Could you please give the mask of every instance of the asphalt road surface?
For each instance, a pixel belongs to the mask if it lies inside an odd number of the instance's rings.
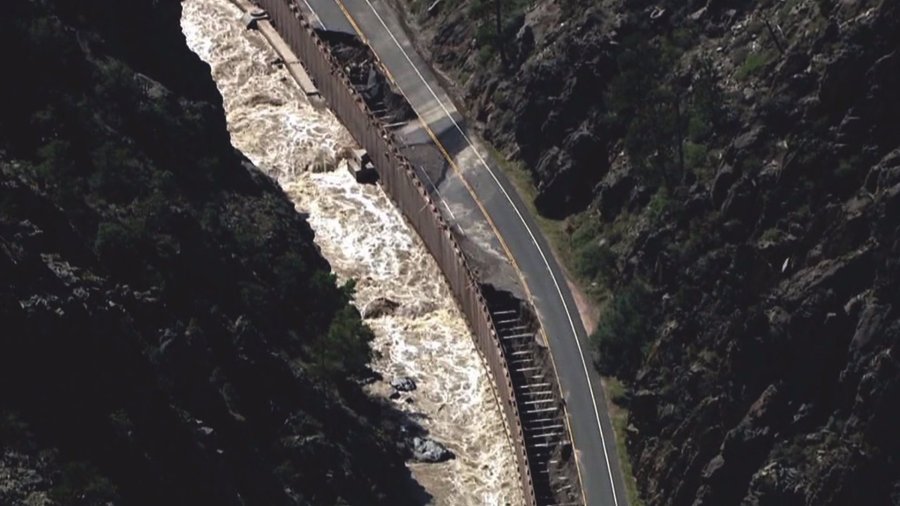
[[[582,487],[587,505],[624,506],[628,504],[618,458],[615,439],[599,377],[591,363],[590,345],[564,275],[533,218],[513,187],[486,150],[482,148],[468,131],[466,124],[428,65],[410,42],[391,8],[379,0],[304,0],[305,5],[313,14],[313,26],[360,35],[369,45],[400,90],[411,104],[437,146],[448,158],[455,173],[452,179],[460,178],[471,195],[467,202],[475,202],[488,217],[504,249],[516,267],[537,312],[556,365],[559,381],[566,404]]]

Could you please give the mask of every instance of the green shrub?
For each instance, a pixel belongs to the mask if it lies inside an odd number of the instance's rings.
[[[685,165],[688,170],[695,170],[705,166],[707,162],[708,148],[702,144],[698,144],[688,141],[683,145],[685,160]]]
[[[133,222],[127,222],[123,223],[110,221],[101,223],[98,228],[94,243],[94,250],[101,262],[105,264],[110,271],[130,277],[135,274],[131,269],[139,264],[138,258],[141,252],[143,240],[142,230]]]
[[[687,117],[687,137],[690,141],[700,144],[710,138],[721,125],[725,116],[724,104],[725,98],[719,82],[719,77],[714,64],[709,58],[699,58],[693,62],[694,77],[691,86],[691,93],[687,96],[688,104],[686,113]]]
[[[846,158],[841,158],[838,162],[834,170],[834,176],[837,181],[845,182],[850,186],[852,182],[865,174],[863,167],[867,166],[866,164],[860,156],[853,156]]]
[[[90,153],[93,172],[90,178],[90,187],[91,191],[103,196],[106,200],[116,202],[128,202],[140,193],[138,192],[147,186],[137,161],[138,156],[127,147],[110,142],[106,142],[97,147]]]
[[[13,448],[15,444],[25,439],[24,434],[27,434],[28,426],[26,422],[22,420],[18,413],[6,411],[0,412],[0,445],[9,448]]]
[[[654,223],[660,219],[673,207],[674,203],[668,191],[665,187],[660,187],[650,200],[645,209],[647,215]]]
[[[37,162],[35,166],[35,170],[38,176],[42,178],[47,183],[55,183],[61,180],[65,179],[77,181],[76,174],[76,168],[73,161],[76,157],[74,148],[68,140],[53,139],[37,149]]]
[[[363,323],[358,312],[354,307],[347,305],[339,310],[332,321],[327,333],[316,340],[313,349],[313,357],[315,361],[315,365],[319,373],[333,378],[352,377],[360,377],[368,371],[368,365],[372,357],[371,343],[374,338],[372,331]]]
[[[75,462],[64,465],[61,479],[50,491],[49,496],[58,504],[99,504],[112,503],[116,498],[117,492],[115,487],[109,479],[102,475],[94,465],[86,462]]]
[[[486,44],[479,47],[478,52],[477,60],[479,64],[483,66],[487,64],[494,56],[496,52],[494,46],[490,44]]]
[[[478,57],[478,63],[482,66],[486,65],[497,52],[501,51],[508,41],[514,37],[523,19],[522,14],[529,4],[528,0],[474,0],[469,6],[468,12],[471,17],[477,20],[475,38],[476,44],[479,48]],[[498,33],[497,18],[497,5],[499,1],[500,33]]]
[[[833,10],[834,10],[835,2],[834,0],[815,0],[818,7],[820,14],[825,17],[828,17]]]
[[[279,296],[283,298],[292,298],[301,296],[306,288],[307,280],[309,276],[309,270],[302,256],[294,252],[289,251],[275,259],[273,265],[273,269],[278,290]]]
[[[652,340],[656,310],[647,290],[638,282],[633,282],[614,295],[612,300],[602,311],[597,329],[591,337],[598,351],[597,366],[601,373],[627,380],[633,377],[643,360],[646,346]]]
[[[571,246],[575,250],[579,249],[585,246],[590,242],[595,241],[599,236],[601,232],[599,220],[596,217],[585,214],[576,218],[573,223],[574,229],[571,234],[570,239]]]
[[[574,221],[574,229],[569,237],[569,248],[570,254],[567,259],[578,277],[587,282],[596,281],[605,285],[609,280],[615,268],[615,255],[606,241],[602,241],[603,234],[599,220],[588,214],[583,214]]]
[[[687,135],[688,138],[694,140],[701,140],[707,138],[712,132],[713,128],[708,119],[699,114],[692,114],[688,116]]]
[[[738,69],[735,74],[735,78],[738,80],[744,80],[757,73],[772,61],[772,54],[766,50],[761,52],[749,53],[742,65]]]
[[[587,280],[594,281],[607,282],[615,268],[615,255],[606,244],[601,244],[599,241],[595,240],[586,244],[575,251],[574,266],[579,276]]]
[[[765,242],[777,242],[780,238],[782,234],[777,227],[773,227],[766,230],[761,234],[760,239]]]

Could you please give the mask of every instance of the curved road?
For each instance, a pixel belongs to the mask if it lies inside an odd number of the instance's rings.
[[[569,417],[569,424],[585,500],[588,505],[624,506],[628,504],[618,458],[615,439],[599,377],[591,365],[590,345],[564,275],[533,218],[513,187],[487,152],[474,142],[465,122],[427,64],[412,45],[393,11],[380,0],[302,0],[312,14],[313,23],[325,29],[355,33],[367,42],[391,78],[415,110],[432,139],[447,159],[491,224],[504,249],[516,268],[536,310],[553,357]]]

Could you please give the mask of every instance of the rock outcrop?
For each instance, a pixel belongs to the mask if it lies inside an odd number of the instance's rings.
[[[417,386],[415,382],[412,378],[408,377],[397,377],[390,382],[391,386],[395,391],[400,392],[411,392],[416,390]]]
[[[372,318],[377,318],[393,314],[401,305],[397,302],[385,297],[379,297],[366,304],[362,311],[362,317],[367,319]]]
[[[435,440],[428,438],[415,436],[412,441],[412,450],[413,458],[419,462],[436,463],[442,462],[454,458],[454,454],[443,445]]]

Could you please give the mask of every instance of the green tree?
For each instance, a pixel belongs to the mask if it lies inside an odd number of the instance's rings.
[[[676,30],[670,34],[651,39],[640,33],[626,38],[617,57],[618,72],[610,84],[606,98],[610,111],[610,120],[624,131],[623,141],[631,162],[650,185],[661,185],[670,188],[684,181],[691,163],[685,148],[685,141],[701,144],[711,137],[722,122],[724,96],[714,67],[710,59],[698,58],[691,66],[691,80],[677,79],[676,68],[684,53],[684,48],[691,46],[691,32]]]
[[[64,464],[60,478],[56,481],[49,493],[50,498],[56,503],[63,504],[112,504],[117,498],[117,490],[115,486],[108,478],[104,476],[98,468],[89,462],[72,462]]]
[[[100,260],[110,271],[134,280],[141,268],[142,251],[144,247],[144,238],[143,231],[133,219],[122,223],[112,221],[100,223],[94,242],[94,251]]]
[[[665,51],[659,45],[637,34],[623,40],[623,48],[617,58],[618,73],[610,84],[607,100],[615,122],[620,122],[624,127],[624,145],[631,161],[651,184],[670,184],[676,180],[671,173],[675,167],[680,98],[668,84],[666,77],[672,51]]]
[[[326,334],[318,338],[314,343],[313,350],[315,365],[321,374],[335,378],[363,376],[368,370],[368,365],[372,357],[371,343],[374,338],[372,331],[363,323],[357,310],[350,305],[346,305],[337,312]]]
[[[647,290],[638,282],[634,282],[617,293],[604,309],[601,315],[598,327],[591,337],[598,351],[597,367],[602,374],[614,376],[627,380],[632,378],[642,363],[646,347],[653,337],[656,310]]]
[[[477,20],[475,39],[480,49],[482,63],[488,62],[494,51],[499,53],[504,69],[508,64],[507,43],[515,34],[523,20],[523,12],[528,4],[527,0],[475,0],[470,4],[469,13],[472,18]]]

